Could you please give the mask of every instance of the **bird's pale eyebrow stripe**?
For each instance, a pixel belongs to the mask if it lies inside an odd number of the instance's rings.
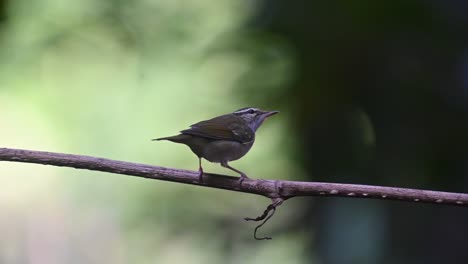
[[[236,111],[234,113],[238,114],[245,113],[246,113],[250,110],[255,110],[255,108],[251,107],[246,107],[248,108],[243,108]]]

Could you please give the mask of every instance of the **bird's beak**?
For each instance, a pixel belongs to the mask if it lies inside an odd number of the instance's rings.
[[[261,115],[265,116],[263,117],[266,118],[276,114],[280,112],[278,111],[266,111]]]

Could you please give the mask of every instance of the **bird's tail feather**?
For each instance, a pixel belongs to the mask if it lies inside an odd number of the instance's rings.
[[[157,138],[151,140],[153,141],[168,140],[173,142],[180,143],[181,143],[190,138],[192,136],[181,134],[179,135],[167,137]]]

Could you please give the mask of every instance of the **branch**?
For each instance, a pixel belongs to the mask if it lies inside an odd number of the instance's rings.
[[[280,198],[284,200],[299,196],[332,196],[352,198],[366,198],[404,201],[418,203],[428,203],[444,205],[468,206],[468,194],[392,187],[334,183],[289,181],[281,180],[245,179],[240,185],[237,177],[205,173],[201,182],[199,181],[198,172],[192,171],[168,168],[143,164],[87,156],[28,150],[4,148],[0,148],[0,161],[34,163],[46,165],[60,166],[121,174],[159,180],[182,183],[254,194],[261,195],[273,199]]]
[[[255,218],[243,218],[247,221],[263,221],[255,228],[254,238],[258,240],[268,240],[272,237],[257,237],[257,231],[262,226],[272,217],[278,206],[287,199],[298,196],[336,196],[352,198],[368,198],[439,204],[462,206],[468,206],[468,194],[401,188],[377,186],[318,182],[307,182],[276,180],[262,180],[246,179],[240,183],[238,178],[224,175],[210,174],[204,173],[200,181],[199,173],[194,171],[182,170],[128,162],[87,156],[28,150],[4,148],[0,148],[0,161],[23,162],[68,167],[121,174],[159,180],[176,182],[254,194],[261,195],[272,199],[272,203],[268,206],[262,215]]]

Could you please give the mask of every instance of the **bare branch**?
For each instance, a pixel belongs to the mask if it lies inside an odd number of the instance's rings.
[[[16,149],[0,148],[0,161],[22,162],[75,168],[114,173],[160,180],[169,181],[215,188],[261,195],[272,199],[279,198],[284,200],[298,196],[335,196],[353,198],[365,198],[393,200],[422,203],[427,203],[463,206],[468,206],[468,194],[444,192],[415,189],[349,184],[314,182],[284,181],[246,179],[240,184],[237,178],[223,175],[209,174],[203,174],[203,181],[199,182],[198,172],[161,167],[94,157],[68,154]]]

